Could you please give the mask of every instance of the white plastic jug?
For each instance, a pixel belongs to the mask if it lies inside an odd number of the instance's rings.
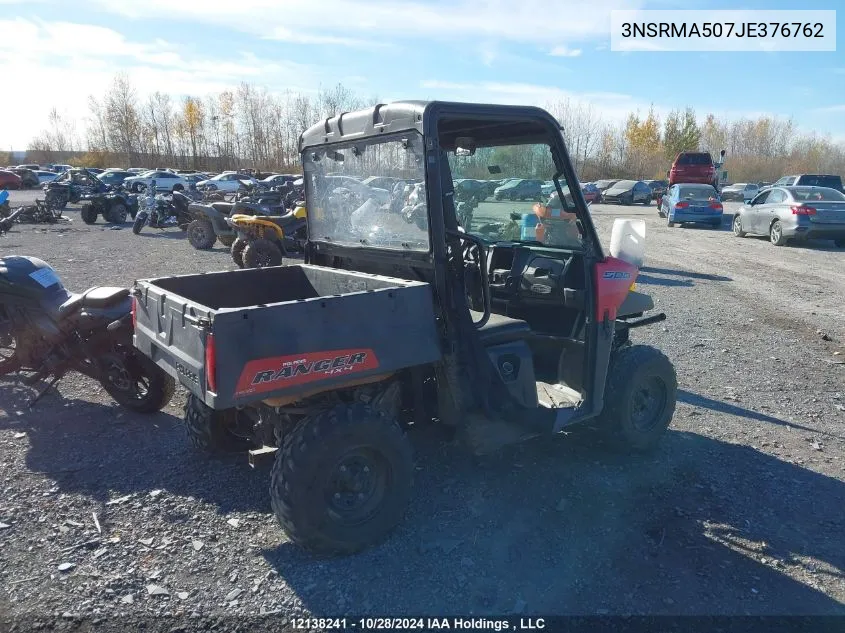
[[[645,236],[646,226],[644,220],[622,219],[615,219],[612,230],[610,246],[610,252],[612,256],[627,262],[640,268],[644,264],[645,248]]]

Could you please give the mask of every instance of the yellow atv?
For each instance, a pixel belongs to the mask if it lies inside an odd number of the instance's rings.
[[[237,237],[231,247],[232,260],[241,268],[256,268],[281,265],[283,258],[288,255],[289,250],[303,252],[306,238],[306,208],[301,206],[281,216],[261,216],[236,214],[226,219],[227,223],[236,231]]]

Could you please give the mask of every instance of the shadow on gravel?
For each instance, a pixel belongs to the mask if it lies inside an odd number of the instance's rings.
[[[141,233],[137,234],[138,237],[173,239],[186,239],[186,233],[181,231],[177,232],[171,232],[147,229],[146,231],[142,230]]]
[[[721,401],[716,400],[684,390],[678,390],[677,400],[697,407],[709,409],[718,412],[759,421],[806,431],[814,433],[836,437],[845,441],[845,437],[838,436],[816,429],[784,420],[770,415],[747,409]]]
[[[690,279],[706,280],[711,281],[720,281],[729,282],[734,280],[732,278],[724,276],[673,269],[645,266],[640,269],[643,272],[663,275],[683,277]]]
[[[25,409],[33,389],[3,381],[0,385],[0,407],[10,418],[0,420],[0,428],[26,432],[30,447],[26,457],[27,470],[49,477],[63,493],[82,494],[102,503],[127,495],[144,495],[155,489],[162,489],[176,495],[190,496],[213,505],[223,514],[235,511],[270,511],[267,474],[248,468],[244,454],[215,460],[192,449],[185,436],[180,418],[164,413],[146,416],[130,412],[116,405],[110,406],[79,399],[63,398],[52,389],[31,410]]]
[[[417,441],[419,470],[415,496],[404,522],[385,544],[352,557],[317,560],[290,543],[265,552],[267,558],[315,616],[373,615],[372,605],[393,605],[388,615],[451,614],[499,614],[517,611],[527,614],[845,614],[845,605],[812,586],[827,575],[828,585],[841,583],[845,560],[842,538],[845,485],[839,481],[777,459],[746,446],[731,444],[687,432],[670,432],[655,456],[625,457],[607,453],[585,439],[554,438],[514,447],[499,456],[473,460],[456,448],[425,440]],[[808,580],[801,583],[783,572],[786,565]],[[812,557],[818,562],[804,566],[802,557]]]

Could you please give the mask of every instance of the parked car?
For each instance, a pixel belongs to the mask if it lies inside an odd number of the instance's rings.
[[[365,185],[391,191],[399,180],[398,178],[383,176],[371,176],[362,181]],[[285,175],[286,178],[290,178],[292,182],[298,178],[298,175]]]
[[[601,192],[598,188],[594,183],[586,183],[581,186],[582,190],[582,194],[586,202],[595,203],[599,202],[601,198]]]
[[[17,165],[16,168],[21,169],[25,169],[33,171],[37,171],[41,170],[41,169],[40,165],[36,164],[20,164],[22,165]]]
[[[845,247],[845,195],[838,190],[828,187],[804,186],[773,187],[761,192],[750,202],[742,206],[733,217],[733,231],[735,236],[744,237],[749,234],[768,235],[772,245],[783,246],[791,240],[832,239],[839,248]]]
[[[484,182],[472,179],[456,179],[453,184],[456,197],[459,200],[474,200],[477,202],[481,202],[487,198],[489,194],[487,185]]]
[[[650,187],[652,191],[652,195],[653,199],[657,200],[663,196],[666,192],[668,185],[668,181],[664,180],[645,180],[644,182]]]
[[[258,183],[255,179],[248,175],[242,174],[232,171],[228,171],[208,179],[197,182],[197,188],[232,193],[238,191],[242,185],[241,181],[245,181],[253,183]]]
[[[360,180],[349,176],[337,175],[324,177],[323,181],[327,191],[333,191],[339,189],[347,189],[364,200],[371,198],[375,199],[380,204],[388,204],[391,199],[391,195],[390,191],[380,188],[367,186]]]
[[[40,186],[46,183],[51,182],[60,176],[56,172],[50,171],[39,170],[39,171],[34,172],[38,178]]]
[[[601,180],[598,180],[593,183],[595,187],[599,190],[600,194],[602,194],[608,189],[620,181],[620,179],[605,179]]]
[[[668,173],[669,186],[681,183],[711,184],[717,190],[720,182],[717,175],[717,166],[714,162],[709,152],[696,152],[686,151],[678,154]]]
[[[39,179],[36,173],[37,170],[33,170],[29,168],[19,167],[9,170],[21,177],[21,186],[26,189],[38,187],[39,183]]]
[[[639,203],[647,205],[651,203],[652,197],[652,189],[642,181],[626,180],[620,180],[602,193],[602,198],[605,203],[617,203],[629,205]]]
[[[123,185],[126,189],[138,193],[148,186],[155,179],[157,191],[165,191],[169,192],[185,190],[189,185],[184,178],[169,170],[161,170],[159,171],[149,171],[143,174],[128,177],[123,181]]]
[[[152,170],[144,168],[135,167],[131,167],[126,169],[126,171],[132,172],[134,174],[142,174]]]
[[[88,171],[96,175],[98,175],[104,172],[106,170],[99,168],[94,168],[90,167],[89,166]]]
[[[206,174],[202,173],[196,173],[192,174],[182,174],[181,176],[185,181],[189,187],[192,185],[197,186],[199,182],[206,180],[210,177]]]
[[[749,201],[753,199],[759,192],[760,188],[757,184],[751,183],[736,183],[731,185],[726,186],[721,188],[721,194],[722,200],[726,201],[730,200]]]
[[[543,181],[531,179],[512,179],[494,190],[494,199],[498,201],[501,200],[539,200],[543,197],[542,190]]]
[[[272,174],[260,180],[261,183],[270,186],[279,186],[289,184],[291,184],[301,176],[290,174]]]
[[[126,170],[118,170],[107,170],[97,175],[98,179],[106,184],[117,187],[123,184],[126,179],[133,176],[134,174]]]
[[[11,171],[5,170],[0,170],[0,190],[5,189],[18,189],[22,188],[22,182],[20,176]]]
[[[671,185],[661,199],[658,209],[658,215],[667,219],[668,226],[672,228],[676,224],[704,224],[717,228],[722,226],[723,206],[718,192],[712,185],[702,184],[685,184]]]
[[[773,186],[779,187],[800,186],[805,186],[828,187],[844,193],[843,185],[841,177],[837,175],[811,174],[802,174],[798,175],[785,176],[776,181]]]

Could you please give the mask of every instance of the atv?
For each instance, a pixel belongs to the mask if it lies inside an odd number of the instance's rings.
[[[616,221],[609,253],[601,246],[556,119],[540,108],[462,103],[408,101],[328,118],[302,133],[299,146],[306,183],[307,235],[304,264],[139,280],[135,287],[135,345],[189,390],[184,425],[192,445],[207,452],[248,451],[250,464],[274,455],[270,484],[271,507],[291,541],[320,554],[350,554],[384,540],[402,519],[410,499],[415,468],[408,427],[441,424],[476,454],[489,453],[509,444],[590,425],[620,448],[640,452],[656,448],[676,410],[677,381],[672,362],[656,348],[632,342],[631,331],[665,319],[634,285],[643,259],[644,222]],[[507,172],[538,181],[552,180],[561,202],[554,207],[532,201],[490,205],[501,221],[483,223],[484,231],[458,225],[453,176],[487,163],[490,174]],[[412,201],[405,187],[395,187],[388,200],[380,193],[338,194],[347,183],[377,176],[417,182],[424,191]],[[423,205],[425,213],[394,211]]]
[[[122,224],[126,222],[128,217],[135,218],[137,214],[139,205],[137,196],[104,184],[102,189],[95,192],[82,195],[79,200],[83,202],[80,212],[81,219],[87,224],[95,224],[100,215],[107,223]]]
[[[281,216],[260,216],[237,214],[227,218],[227,222],[236,233],[237,237],[231,247],[231,255],[234,262],[241,268],[255,268],[281,265],[289,249],[302,253],[307,239],[306,228],[306,209],[298,206],[295,210]]]
[[[59,209],[64,209],[68,203],[78,203],[84,196],[99,192],[106,191],[107,185],[98,179],[94,173],[82,168],[74,168],[65,172],[59,177],[43,186],[46,204],[52,208]]]

